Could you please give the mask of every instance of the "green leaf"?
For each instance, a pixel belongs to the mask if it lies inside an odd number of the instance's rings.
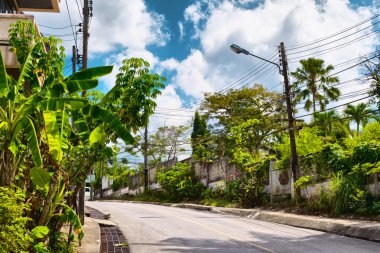
[[[120,138],[126,143],[129,144],[133,144],[135,141],[133,137],[130,133],[114,115],[108,111],[103,109],[100,107],[96,105],[88,105],[81,110],[84,115],[88,115],[95,119],[101,120],[109,128]]]
[[[43,113],[48,139],[49,150],[57,162],[60,162],[63,156],[63,150],[68,149],[68,144],[67,140],[68,138],[68,134],[70,130],[68,126],[69,122],[67,113],[63,110],[64,111],[44,111]]]
[[[22,120],[24,128],[24,131],[26,135],[27,139],[27,143],[32,155],[33,162],[34,162],[36,166],[41,166],[42,164],[42,159],[35,129],[34,125],[30,118],[26,117],[25,116]]]
[[[17,137],[20,132],[22,129],[22,123],[20,122],[18,122],[15,127],[13,131],[13,135],[10,143],[8,148],[13,154],[15,157],[17,154],[18,148],[16,142]]]
[[[66,79],[70,80],[84,80],[95,79],[103,76],[108,74],[112,72],[113,66],[102,66],[100,67],[96,67],[90,68],[77,72],[73,74]]]
[[[43,242],[39,242],[39,243],[34,245],[33,247],[36,253],[50,253],[50,252],[46,247]]]
[[[99,142],[105,141],[105,130],[103,126],[103,124],[101,124],[95,128],[91,133],[89,137],[89,140],[91,145],[96,143]]]
[[[7,130],[8,128],[8,123],[4,121],[0,123],[0,130],[4,129]]]
[[[0,53],[0,98],[4,96],[8,93],[9,89],[8,84],[7,75],[5,66],[1,52]]]
[[[87,80],[70,80],[63,82],[54,83],[50,89],[50,93],[52,97],[60,97],[64,94],[69,94],[81,91],[95,88],[98,84],[98,80],[95,80],[89,79]]]
[[[29,53],[25,61],[20,70],[20,72],[19,77],[17,81],[17,87],[23,87],[21,86],[25,83],[25,79],[31,76],[28,75],[32,72],[33,63],[32,62],[33,58],[32,54],[33,53]],[[34,50],[32,48],[31,52]]]
[[[37,239],[35,238],[41,239],[47,236],[49,232],[49,228],[45,226],[37,226],[31,230],[31,234],[33,239]]]
[[[60,204],[63,208],[67,219],[73,226],[74,230],[76,230],[77,234],[79,234],[81,233],[77,230],[81,230],[82,225],[80,221],[79,217],[71,207],[65,204]]]
[[[60,111],[64,110],[64,107],[67,106],[72,110],[77,110],[83,107],[88,104],[88,100],[87,99],[79,98],[50,98],[44,100],[39,103],[39,106],[41,110]]]
[[[35,167],[31,169],[30,172],[31,179],[34,185],[38,186],[47,190],[50,184],[51,178],[51,176],[47,171],[40,167]]]
[[[89,130],[86,119],[85,119],[84,115],[78,112],[73,112],[72,115],[77,133],[83,142],[89,139],[89,134],[90,136]]]

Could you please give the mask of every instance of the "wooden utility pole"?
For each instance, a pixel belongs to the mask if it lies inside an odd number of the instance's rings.
[[[76,56],[76,48],[74,44],[72,47],[72,73],[75,73],[76,71],[76,59],[77,61]]]
[[[146,193],[148,190],[148,173],[147,160],[148,142],[148,128],[146,124],[145,128],[144,139],[145,144],[144,145],[144,192]]]
[[[288,119],[288,129],[290,138],[291,154],[291,166],[293,177],[293,185],[299,177],[298,162],[298,157],[296,149],[295,133],[294,122],[293,111],[290,94],[290,87],[288,73],[288,64],[286,56],[285,47],[283,42],[281,42],[279,48],[280,54],[281,56],[282,74],[284,78],[285,97],[287,109]]]
[[[84,0],[83,15],[83,59],[82,57],[83,62],[82,63],[83,69],[87,69],[88,51],[88,47],[89,29],[89,0]]]
[[[89,0],[84,0],[83,15],[83,42],[82,63],[82,70],[87,69],[88,49],[88,39],[89,35],[88,31],[89,25]],[[84,224],[84,204],[85,188],[85,184],[84,182],[79,192],[79,201],[78,214],[80,218],[82,224]],[[82,90],[82,97],[85,97],[86,93],[86,90]]]

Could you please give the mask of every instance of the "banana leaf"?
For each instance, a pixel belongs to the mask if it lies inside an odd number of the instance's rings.
[[[81,91],[95,88],[98,84],[98,80],[87,79],[85,80],[70,80],[63,82],[54,83],[49,89],[51,97],[60,97],[65,94],[69,94]]]
[[[5,66],[1,52],[0,50],[0,97],[6,96],[9,90],[8,84],[8,80]]]
[[[102,66],[100,67],[95,67],[86,69],[75,73],[66,78],[68,79],[66,80],[81,80],[96,79],[103,76],[108,74],[112,72],[113,66]]]
[[[127,144],[131,144],[135,143],[135,141],[133,137],[127,129],[112,113],[96,105],[92,105],[88,104],[88,105],[82,108],[82,113],[91,117],[100,120],[120,138]]]

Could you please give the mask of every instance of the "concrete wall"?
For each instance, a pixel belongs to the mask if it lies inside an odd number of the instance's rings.
[[[226,185],[226,182],[236,180],[243,177],[243,173],[238,170],[231,164],[229,164],[227,159],[221,160],[211,164],[204,164],[197,162],[193,162],[191,158],[180,161],[191,164],[197,178],[206,186],[213,189],[225,189]],[[270,196],[271,201],[276,202],[288,198],[292,193],[292,174],[290,168],[287,170],[279,170],[276,166],[275,162],[271,162],[269,168],[269,181],[265,188],[266,193]],[[143,172],[129,177],[129,186],[114,192],[111,189],[103,190],[103,196],[121,196],[126,194],[137,195],[143,192],[144,188]],[[318,194],[323,189],[327,189],[329,182],[324,182],[312,185],[311,185],[301,190],[302,197],[309,197]],[[156,179],[156,175],[157,171],[167,170],[167,166],[161,166],[158,168],[151,168],[149,171],[149,188],[152,190],[158,190],[161,188]],[[373,196],[380,196],[380,173],[377,173],[369,180],[368,189]],[[101,197],[98,193],[96,196]],[[174,161],[171,165],[176,163]]]
[[[266,188],[266,191],[268,195],[270,195],[271,200],[274,201],[286,198],[291,194],[291,187],[292,179],[291,181],[292,175],[290,169],[286,170],[280,170],[276,168],[276,165],[274,161],[271,161],[269,169],[269,184]]]

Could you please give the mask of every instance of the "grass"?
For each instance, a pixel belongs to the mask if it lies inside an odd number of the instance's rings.
[[[238,207],[238,205],[237,204],[222,198],[208,198],[204,199],[203,198],[200,202],[199,200],[199,204],[204,205],[210,206],[223,207]]]

